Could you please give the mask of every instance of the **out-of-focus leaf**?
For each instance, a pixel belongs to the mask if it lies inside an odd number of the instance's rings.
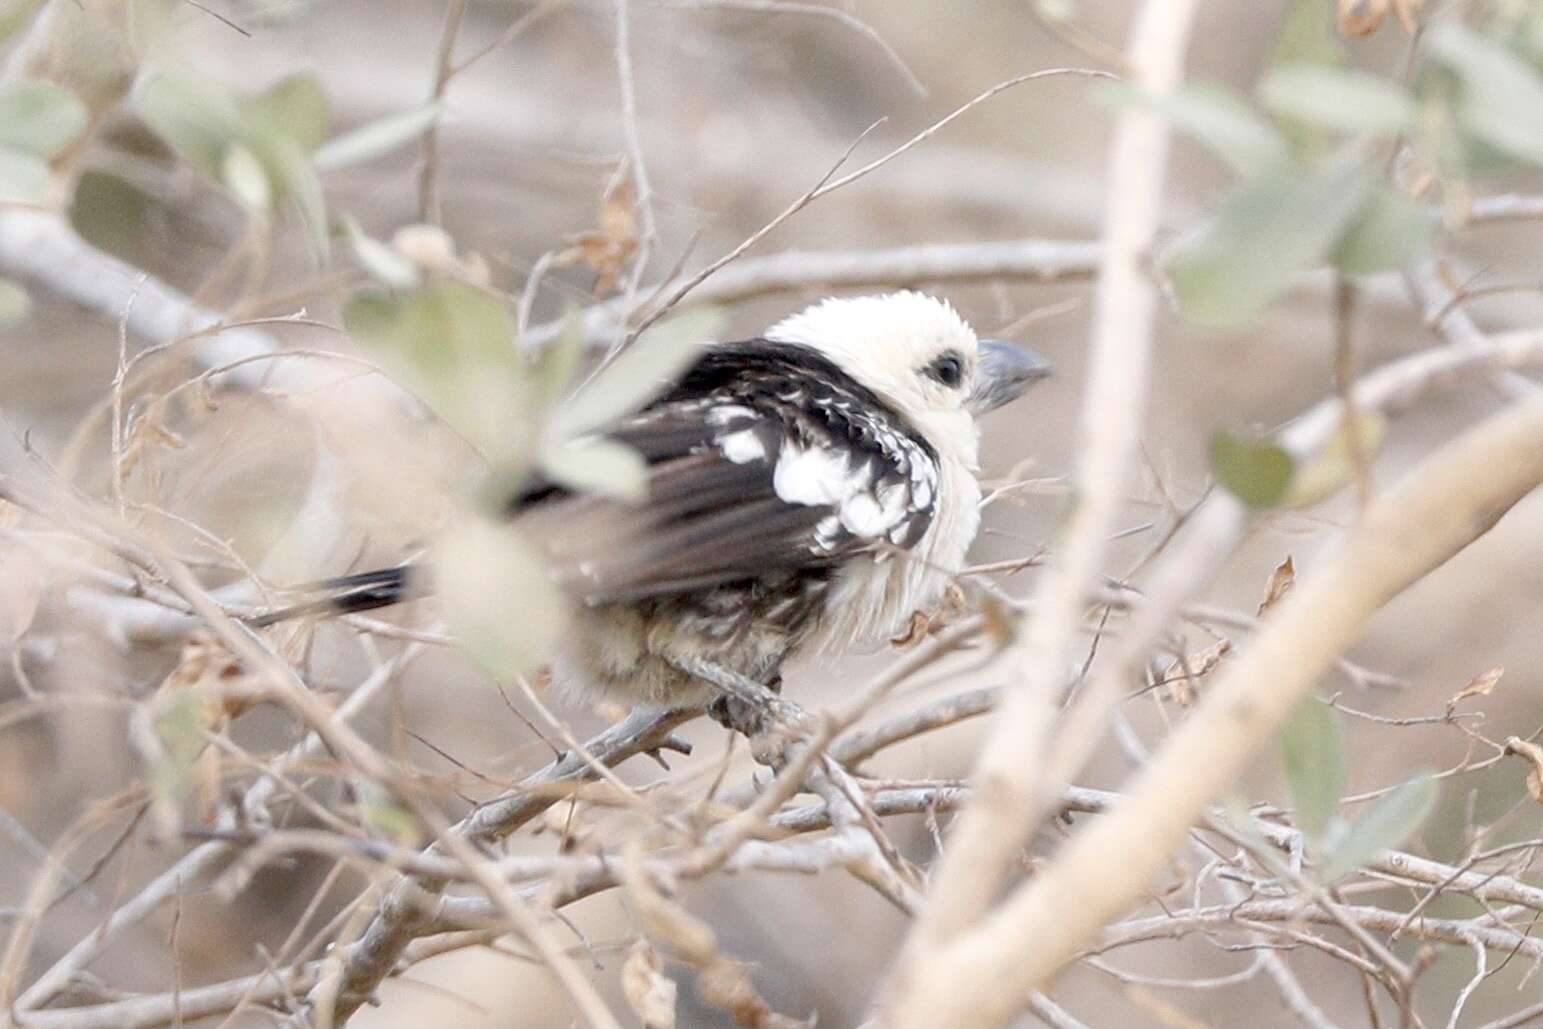
[[[29,152],[8,148],[0,148],[0,201],[31,202],[38,200],[46,193],[50,179],[50,172],[45,159]]]
[[[1255,112],[1243,98],[1222,86],[1211,84],[1198,84],[1185,87],[1170,95],[1158,96],[1142,93],[1124,85],[1109,86],[1100,92],[1113,102],[1139,104],[1166,118],[1178,129],[1195,139],[1240,177],[1250,178],[1283,164],[1287,158],[1286,142],[1265,119]]]
[[[417,392],[446,421],[495,463],[531,452],[534,408],[523,362],[512,345],[513,325],[503,301],[485,291],[455,279],[436,279],[413,291],[401,293],[369,291],[356,295],[344,306],[344,326],[361,344],[371,347],[402,383]]]
[[[1400,132],[1413,125],[1416,108],[1413,98],[1397,84],[1364,72],[1313,64],[1295,63],[1273,68],[1258,85],[1259,96],[1264,105],[1276,114],[1347,133],[1380,135]]]
[[[1280,22],[1280,27],[1270,61],[1271,66],[1302,62],[1324,65],[1338,65],[1344,62],[1344,50],[1335,32],[1330,5],[1320,0],[1290,0]]]
[[[182,70],[164,70],[143,79],[134,97],[147,124],[181,156],[215,179],[219,180],[226,147],[243,136],[243,125],[236,97],[224,84],[209,77]]]
[[[1217,431],[1211,438],[1209,448],[1211,470],[1219,483],[1251,507],[1268,508],[1280,502],[1292,480],[1295,462],[1288,452],[1273,440],[1245,438],[1225,431]]]
[[[1421,774],[1399,786],[1381,798],[1341,834],[1334,845],[1321,854],[1317,870],[1320,881],[1327,885],[1360,868],[1383,851],[1396,847],[1409,837],[1424,821],[1434,805],[1436,794],[1435,780],[1428,774]]]
[[[145,263],[149,218],[156,201],[136,186],[110,173],[88,169],[81,174],[71,201],[70,217],[72,226],[90,243],[130,263],[140,265]]]
[[[0,553],[0,647],[11,648],[32,626],[46,583],[43,567],[36,556],[20,546],[13,546]],[[9,283],[0,279],[0,325],[4,324],[4,292]]]
[[[644,405],[672,382],[695,360],[704,341],[710,338],[721,323],[719,312],[713,308],[698,308],[684,313],[648,330],[589,382],[583,389],[555,413],[552,429],[561,438],[582,435],[604,426]]]
[[[1292,287],[1300,273],[1323,265],[1333,248],[1367,203],[1374,183],[1356,163],[1334,159],[1306,173],[1284,168],[1268,172],[1238,186],[1225,200],[1216,215],[1176,242],[1168,251],[1164,264],[1182,315],[1195,323],[1217,326],[1244,324]]]
[[[376,785],[362,791],[358,807],[362,822],[371,829],[400,846],[416,847],[421,845],[423,834],[418,821],[412,813],[393,801],[385,790]]]
[[[85,129],[88,115],[85,106],[73,93],[55,84],[44,82],[16,82],[0,89],[0,147],[12,148],[48,158],[53,157],[78,138]]]
[[[1453,18],[1433,24],[1423,36],[1430,55],[1457,75],[1463,84],[1457,114],[1463,126],[1477,138],[1515,157],[1543,165],[1543,83],[1533,69],[1501,45],[1470,30]]]
[[[248,210],[264,215],[272,210],[273,190],[266,171],[261,163],[248,147],[237,143],[228,147],[222,160],[221,181]]]
[[[422,277],[417,266],[394,249],[366,234],[351,215],[341,218],[341,228],[355,258],[361,267],[373,277],[386,286],[402,289],[413,288],[420,284]]]
[[[1339,242],[1330,258],[1340,271],[1350,275],[1365,275],[1404,267],[1427,248],[1434,234],[1435,223],[1421,207],[1403,193],[1383,186],[1376,190],[1364,210]]]
[[[308,156],[297,141],[287,136],[254,134],[249,134],[249,144],[266,171],[277,195],[289,198],[293,201],[308,232],[309,241],[317,254],[327,254],[329,241],[324,196],[318,175]]]
[[[314,150],[325,140],[328,116],[326,96],[314,73],[303,72],[286,77],[264,91],[239,102],[240,113],[249,127],[258,131],[292,138],[307,152]]]
[[[1388,424],[1386,417],[1375,411],[1358,411],[1354,425],[1342,419],[1341,423],[1318,451],[1297,460],[1295,473],[1281,502],[1290,507],[1302,507],[1317,503],[1333,495],[1350,482],[1355,472],[1354,445],[1359,445],[1362,454],[1368,461],[1375,455],[1386,435]]]
[[[0,278],[0,328],[11,326],[25,319],[30,309],[30,298],[22,287],[11,280]]]
[[[1335,816],[1346,778],[1338,719],[1333,708],[1310,696],[1298,709],[1281,733],[1285,772],[1292,800],[1296,824],[1313,844],[1322,840]]]
[[[319,170],[328,171],[375,159],[412,141],[419,136],[441,116],[443,109],[438,103],[423,106],[377,119],[325,142],[317,147],[313,155],[313,162]]]
[[[647,465],[642,455],[632,448],[608,439],[592,437],[584,439],[557,443],[544,450],[541,459],[541,468],[552,480],[575,491],[608,495],[631,501],[641,500],[645,496]]]
[[[561,331],[555,340],[538,350],[534,358],[536,383],[541,398],[549,406],[559,401],[571,386],[584,356],[584,326],[582,313],[575,308],[569,308],[564,315]]]
[[[506,524],[468,516],[446,528],[431,548],[430,561],[445,617],[466,651],[496,677],[509,678],[530,673],[550,656],[564,618],[562,601],[537,553]]]

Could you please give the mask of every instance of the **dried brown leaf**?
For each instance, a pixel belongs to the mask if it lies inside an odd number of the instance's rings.
[[[1446,709],[1449,715],[1462,700],[1475,696],[1486,696],[1490,694],[1503,676],[1504,670],[1503,666],[1497,666],[1472,678],[1458,691],[1451,698],[1447,704]]]
[[[1258,614],[1262,616],[1282,599],[1294,584],[1295,577],[1294,562],[1289,554],[1274,570],[1267,582],[1265,595],[1258,608]]]
[[[639,940],[630,951],[621,971],[621,985],[627,1001],[646,1029],[675,1029],[677,985],[663,974],[663,961],[657,950],[644,940]]]
[[[1505,753],[1521,756],[1529,762],[1531,767],[1526,779],[1526,785],[1529,794],[1535,802],[1543,803],[1543,748],[1535,743],[1513,736],[1506,740]]]
[[[567,267],[582,262],[596,273],[591,289],[598,298],[611,292],[640,245],[635,186],[630,178],[622,178],[603,197],[599,208],[596,229],[582,232],[570,238],[570,246],[556,257],[555,262],[558,267]]]
[[[1230,639],[1222,638],[1210,646],[1174,660],[1162,670],[1158,680],[1166,686],[1169,699],[1186,708],[1192,705],[1195,699],[1195,686],[1218,666],[1223,658],[1233,648]]]

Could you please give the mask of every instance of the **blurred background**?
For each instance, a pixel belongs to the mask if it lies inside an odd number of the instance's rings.
[[[1002,0],[731,4],[636,0],[629,9],[637,123],[658,229],[644,284],[723,255],[821,179],[863,133],[850,167],[882,154],[1000,80],[1045,67],[1088,66],[1123,47],[1133,3]],[[442,494],[466,475],[465,447],[417,419],[385,414],[357,368],[333,367],[286,402],[228,389],[166,415],[164,438],[148,439],[131,475],[161,506],[209,535],[164,518],[160,531],[203,559],[212,583],[233,577],[231,551],[279,584],[395,559],[443,514]],[[493,284],[518,298],[537,263],[595,225],[627,152],[612,3],[560,2],[451,82],[437,139],[442,223],[460,255],[481,255]],[[1089,79],[1071,76],[1028,82],[977,106],[922,145],[791,217],[751,253],[1017,239],[1096,240],[1110,111]],[[239,204],[169,153],[128,108],[113,115],[85,154],[74,218],[88,239],[217,309],[240,300],[248,314],[314,320],[265,327],[287,347],[358,353],[338,326],[337,296],[298,232],[280,233],[257,274],[229,262],[247,230]],[[1533,497],[1459,558],[1389,606],[1351,658],[1399,687],[1331,678],[1320,689],[1359,710],[1390,718],[1438,714],[1464,682],[1496,665],[1506,674],[1482,706],[1490,739],[1531,733],[1539,723],[1543,504]],[[1216,429],[1271,429],[1332,392],[1333,337],[1328,275],[1312,276],[1247,330],[1199,329],[1162,314],[1143,458],[1110,574],[1131,569],[1208,485],[1206,441]],[[152,61],[195,68],[248,93],[298,71],[314,71],[326,92],[332,134],[423,103],[432,92],[445,11],[443,0],[179,3]],[[853,878],[719,877],[683,893],[779,1011],[855,1026],[903,937],[904,919]],[[1036,482],[991,508],[974,557],[983,563],[1033,555],[1052,543],[1073,456],[1092,285],[1085,281],[951,284],[942,291],[983,335],[1007,335],[1050,358],[1057,377],[986,422],[983,478]],[[115,321],[33,290],[28,316],[0,332],[0,408],[7,426],[86,491],[102,491],[110,474],[103,411],[120,358]],[[77,707],[0,726],[0,807],[26,831],[0,835],[0,908],[19,903],[45,844],[141,772],[122,709]],[[276,950],[327,872],[319,858],[271,868],[229,905],[199,888],[125,935],[92,968],[122,989],[161,990],[260,971],[253,944]],[[504,782],[545,762],[548,750],[471,661],[439,647],[407,669],[389,707],[361,723],[377,739],[405,725],[401,754],[475,797],[491,792],[461,767]],[[568,1001],[536,965],[487,949],[432,960],[387,983],[356,1026],[568,1026]],[[36,629],[11,647],[13,672],[0,671],[0,703],[37,691],[144,697],[177,662],[178,648],[121,641],[70,615],[46,592]],[[1297,1025],[1264,978],[1207,991],[1143,989],[1082,966],[1063,976],[1052,995],[1090,1025]],[[1447,781],[1437,813],[1408,849],[1459,860],[1475,827],[1506,816],[1492,843],[1541,835],[1518,761]],[[32,963],[41,969],[186,845],[137,835],[110,853],[110,831],[73,858],[78,872],[105,856],[101,872],[45,922]],[[1264,518],[1204,600],[1252,614],[1273,568],[1289,554],[1303,570],[1353,511],[1352,497]],[[1249,90],[1276,45],[1283,2],[1203,4],[1187,76]],[[1470,741],[1450,725],[1397,726],[1344,717],[1353,792],[1464,761]],[[382,240],[419,219],[419,146],[324,176],[328,207]],[[1477,385],[1441,393],[1394,423],[1373,470],[1383,487],[1428,449],[1503,402]],[[1391,273],[1366,282],[1354,327],[1364,368],[1436,343]],[[1537,281],[1537,227],[1524,223],[1477,228],[1442,242],[1458,267],[1488,283]],[[346,467],[344,545],[309,553],[296,517],[313,463],[316,424]],[[570,908],[595,980],[611,995],[634,917],[617,891]],[[1196,938],[1125,949],[1109,961],[1145,975],[1202,979],[1242,969],[1251,959]],[[873,767],[899,777],[953,778],[968,773],[982,730],[976,721],[886,752]],[[1176,141],[1163,230],[1170,239],[1217,202],[1229,178],[1213,157]],[[1343,965],[1302,947],[1287,952],[1291,965],[1338,1024],[1366,1024],[1361,982]],[[319,681],[354,682],[368,661],[407,645],[331,626],[318,629],[310,664]],[[792,669],[787,690],[817,709],[894,660],[888,651]],[[594,269],[546,264],[529,319],[539,325],[593,301]],[[1539,1000],[1543,987],[1520,960],[1485,982],[1467,1009],[1472,1025]],[[1451,948],[1420,983],[1419,1014],[1439,1025],[1472,970],[1470,953]],[[538,5],[474,1],[467,8],[454,53],[476,54]],[[824,291],[726,305],[720,336],[750,336]],[[1356,66],[1392,73],[1407,59],[1410,38],[1394,21],[1346,45]],[[1537,292],[1493,298],[1471,309],[1484,328],[1534,324],[1543,313]],[[1124,706],[1129,737],[1152,745],[1178,711],[1157,691]],[[725,752],[722,730],[692,725],[696,754],[675,767],[707,785]],[[254,750],[294,741],[286,720],[261,708],[242,717],[237,734]],[[1083,784],[1115,789],[1131,767],[1131,749],[1110,739]],[[56,592],[59,572],[22,559],[0,551],[0,597],[41,576]],[[962,658],[956,674],[905,691],[890,709],[988,680]],[[1278,756],[1262,752],[1244,789],[1251,800],[1279,799]],[[907,855],[924,862],[935,848],[925,818],[891,827]],[[682,988],[681,1026],[730,1025]],[[430,628],[435,612],[415,604],[389,618]],[[549,699],[583,729],[606,715]],[[1014,596],[1028,591],[1034,569],[1001,580]],[[339,884],[322,897],[334,912],[356,889]],[[547,853],[552,832],[511,844]]]

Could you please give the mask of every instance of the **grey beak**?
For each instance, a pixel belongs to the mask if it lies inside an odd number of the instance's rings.
[[[1001,340],[983,339],[979,341],[979,357],[974,386],[966,404],[975,415],[984,414],[1017,398],[1033,383],[1050,375],[1052,368],[1046,360],[1033,352]]]

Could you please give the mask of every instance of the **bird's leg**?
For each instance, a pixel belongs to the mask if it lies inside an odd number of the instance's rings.
[[[775,676],[770,687],[728,668],[709,661],[683,658],[670,662],[677,669],[716,688],[722,695],[709,706],[709,714],[721,724],[748,737],[757,735],[767,727],[767,720],[794,725],[802,719],[803,713],[799,707],[780,698],[781,675]]]

